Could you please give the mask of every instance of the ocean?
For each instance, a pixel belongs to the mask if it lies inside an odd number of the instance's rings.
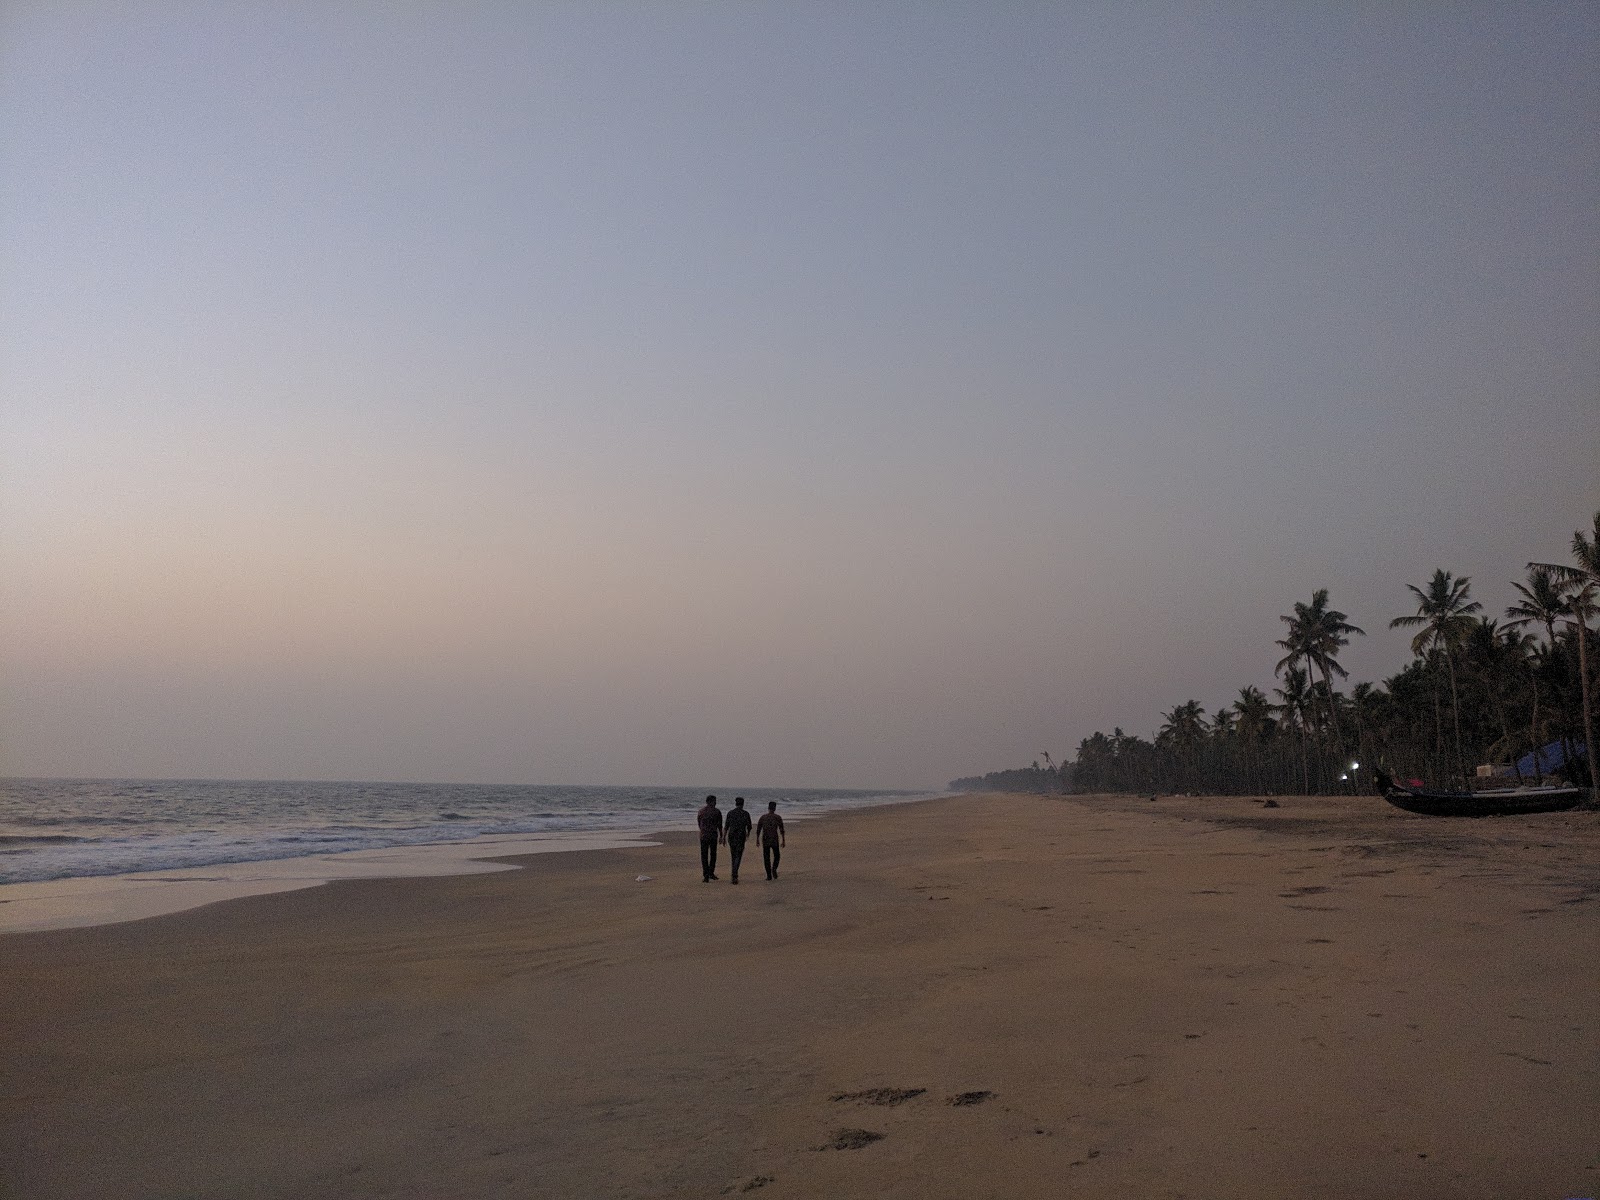
[[[483,785],[358,782],[0,779],[0,884],[29,883],[279,860],[352,851],[463,843],[491,837],[585,833],[624,835],[671,829],[693,830],[695,809],[714,791],[725,810],[737,793],[719,788]],[[793,790],[746,788],[739,792],[756,814],[774,799],[786,817],[914,799],[928,792],[823,789]]]

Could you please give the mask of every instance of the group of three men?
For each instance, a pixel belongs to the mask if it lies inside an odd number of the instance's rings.
[[[718,844],[726,844],[729,848],[731,864],[731,884],[737,884],[744,847],[752,828],[752,819],[744,807],[744,797],[735,797],[735,808],[725,816],[718,807],[716,795],[708,795],[705,804],[697,813],[703,881],[708,882],[719,879],[715,873]],[[773,801],[768,803],[768,810],[754,826],[760,843],[767,880],[776,880],[782,847],[787,843],[783,819],[776,813],[777,803]]]

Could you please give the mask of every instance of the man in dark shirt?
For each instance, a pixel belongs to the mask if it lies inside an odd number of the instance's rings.
[[[752,827],[752,820],[748,812],[744,807],[745,802],[743,797],[736,797],[733,810],[726,816],[724,837],[730,852],[731,883],[736,885],[738,881],[739,869],[746,840]]]
[[[769,881],[777,878],[778,867],[781,856],[781,847],[786,844],[786,840],[783,820],[776,812],[776,801],[771,801],[768,806],[768,812],[762,816],[757,824],[757,834],[761,845],[766,877]]]
[[[723,816],[717,805],[716,795],[708,795],[704,806],[698,811],[697,818],[700,837],[700,851],[704,882],[708,882],[717,879],[715,872],[718,844],[723,835]]]

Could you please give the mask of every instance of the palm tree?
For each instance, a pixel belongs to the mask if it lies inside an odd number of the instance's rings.
[[[1351,706],[1356,721],[1358,748],[1357,757],[1359,761],[1375,762],[1377,758],[1375,738],[1377,728],[1382,722],[1382,715],[1389,702],[1388,694],[1371,682],[1363,681],[1352,687]]]
[[[1574,532],[1570,549],[1577,566],[1537,563],[1527,564],[1529,570],[1543,569],[1568,588],[1566,599],[1577,635],[1579,651],[1579,673],[1585,740],[1585,758],[1592,784],[1600,779],[1600,773],[1595,770],[1596,749],[1587,664],[1587,626],[1590,618],[1600,612],[1600,510],[1594,515],[1593,538],[1587,538],[1581,530]]]
[[[1274,732],[1275,723],[1272,717],[1272,705],[1267,696],[1254,686],[1240,688],[1238,699],[1234,701],[1232,707],[1237,716],[1234,725],[1238,741],[1242,743],[1245,760],[1251,774],[1251,785],[1257,793],[1266,790],[1262,765],[1264,745]]]
[[[1426,590],[1407,585],[1419,601],[1417,614],[1393,618],[1389,627],[1422,627],[1410,644],[1413,653],[1421,657],[1432,651],[1441,651],[1446,663],[1451,693],[1457,757],[1461,777],[1464,785],[1467,775],[1461,736],[1459,703],[1454,662],[1455,651],[1472,627],[1471,615],[1481,609],[1481,604],[1470,600],[1470,577],[1453,578],[1449,572],[1437,568]]]
[[[1490,748],[1492,758],[1507,757],[1521,782],[1518,748],[1506,712],[1506,685],[1519,677],[1525,656],[1525,643],[1535,642],[1533,637],[1513,629],[1501,630],[1495,618],[1480,616],[1474,623],[1464,642],[1464,660],[1469,678],[1475,683],[1481,697],[1493,711],[1501,736]]]
[[[1193,745],[1205,736],[1204,708],[1195,700],[1190,700],[1161,715],[1165,723],[1160,732],[1179,745]]]
[[[1302,767],[1302,786],[1305,793],[1310,794],[1309,773],[1306,757],[1304,733],[1304,720],[1308,707],[1307,672],[1296,666],[1289,666],[1283,671],[1284,687],[1274,690],[1281,702],[1276,706],[1281,715],[1281,725],[1295,730],[1299,744]]]
[[[1252,685],[1240,689],[1238,699],[1233,702],[1233,708],[1237,714],[1237,729],[1241,735],[1255,741],[1265,740],[1271,730],[1271,703],[1260,690]]]
[[[1338,652],[1349,643],[1349,634],[1364,635],[1364,630],[1349,624],[1345,613],[1329,608],[1329,589],[1323,588],[1314,592],[1310,605],[1295,602],[1293,615],[1279,615],[1289,627],[1286,637],[1276,644],[1290,653],[1278,665],[1279,670],[1300,660],[1321,671],[1326,694],[1327,709],[1337,746],[1343,758],[1345,746],[1333,699],[1332,674],[1336,673],[1342,678],[1348,677],[1348,672],[1337,661]]]
[[[1550,646],[1556,646],[1555,623],[1567,615],[1570,609],[1561,592],[1561,588],[1550,570],[1536,564],[1529,564],[1527,585],[1512,581],[1513,588],[1522,595],[1523,600],[1506,608],[1507,628],[1522,628],[1530,624],[1537,623],[1545,628]]]
[[[1554,654],[1560,650],[1554,625],[1571,611],[1562,593],[1562,587],[1548,569],[1529,564],[1527,585],[1513,581],[1512,585],[1524,599],[1506,608],[1507,629],[1521,629],[1535,623],[1543,626],[1547,632],[1548,652]],[[1539,697],[1538,674],[1531,650],[1525,650],[1524,658],[1533,694],[1532,736],[1535,752],[1535,780],[1542,783],[1542,740],[1539,727]]]
[[[1161,715],[1165,723],[1158,732],[1157,744],[1171,749],[1177,762],[1183,789],[1187,790],[1195,784],[1194,757],[1196,749],[1203,741],[1206,735],[1203,706],[1192,699]]]
[[[1541,648],[1535,635],[1510,627],[1510,623],[1502,633],[1502,668],[1506,676],[1520,675],[1527,686],[1526,694],[1512,692],[1512,701],[1531,700],[1532,718],[1528,728],[1530,744],[1533,752],[1535,780],[1539,782],[1542,775],[1540,760],[1541,741],[1539,735],[1540,698],[1535,659]],[[1513,753],[1514,769],[1520,782],[1523,778],[1520,762],[1522,755]]]
[[[1543,784],[1544,747],[1548,736],[1541,718],[1542,691],[1541,679],[1549,680],[1559,676],[1564,661],[1559,644],[1541,645],[1530,634],[1523,639],[1524,666],[1529,682],[1532,710],[1530,726],[1533,744],[1535,748],[1534,761],[1535,781]],[[1570,757],[1570,741],[1563,729],[1558,740],[1565,758]],[[1558,708],[1562,701],[1559,685],[1552,684],[1549,689]]]

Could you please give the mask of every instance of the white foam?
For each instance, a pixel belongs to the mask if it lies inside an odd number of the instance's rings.
[[[103,876],[92,876],[0,885],[0,933],[27,932],[125,922],[182,911],[225,900],[306,888],[341,879],[457,875],[516,869],[513,864],[486,862],[485,858],[660,844],[639,833],[598,833],[591,831],[479,838],[472,841],[379,848],[309,856]]]

